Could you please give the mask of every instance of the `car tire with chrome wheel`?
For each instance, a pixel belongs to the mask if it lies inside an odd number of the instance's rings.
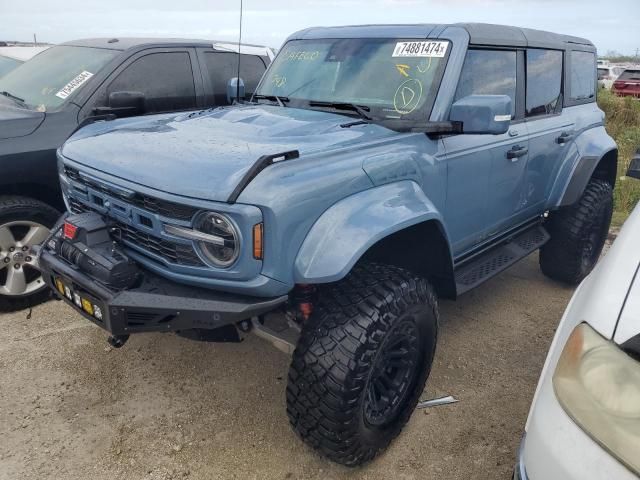
[[[403,269],[391,266],[370,263],[356,266],[341,282],[320,286],[314,312],[304,326],[291,363],[287,389],[287,411],[291,424],[304,441],[334,461],[349,466],[356,466],[371,460],[397,436],[410,417],[423,390],[434,357],[438,325],[438,312],[436,295],[427,281]]]
[[[5,312],[14,311],[33,306],[50,298],[50,294],[35,263],[32,247],[39,245],[47,238],[50,229],[59,217],[60,213],[48,205],[35,199],[17,196],[0,196],[0,311]]]

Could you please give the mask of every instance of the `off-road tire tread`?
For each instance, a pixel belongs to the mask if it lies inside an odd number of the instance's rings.
[[[0,195],[0,224],[4,223],[2,220],[4,216],[22,210],[28,215],[38,215],[49,221],[50,225],[45,225],[51,227],[61,215],[56,209],[41,201],[27,197],[11,195]],[[16,311],[28,308],[44,302],[51,298],[51,293],[47,287],[35,293],[24,297],[11,297],[0,295],[0,312],[9,312]]]
[[[553,212],[545,225],[550,235],[550,240],[541,248],[539,262],[542,272],[552,279],[576,286],[592,269],[585,270],[582,264],[581,257],[582,246],[588,239],[593,229],[601,226],[595,223],[602,209],[606,209],[604,219],[607,223],[607,228],[610,223],[613,209],[612,187],[608,182],[598,179],[591,179],[579,201],[573,205]],[[599,254],[606,238],[605,234],[598,249]]]
[[[434,330],[437,335],[438,310],[436,294],[428,282],[403,269],[392,266],[369,263],[356,266],[344,280],[321,287],[314,313],[304,327],[290,366],[286,395],[288,417],[294,429],[305,442],[335,462],[349,466],[356,466],[371,460],[397,436],[410,417],[422,392],[434,357],[430,357],[408,398],[407,406],[380,442],[372,445],[360,438],[358,428],[361,409],[361,398],[378,345],[396,318],[411,305],[420,304],[429,309],[435,324]]]

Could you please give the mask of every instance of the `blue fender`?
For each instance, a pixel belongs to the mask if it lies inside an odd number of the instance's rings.
[[[408,227],[430,220],[438,221],[446,237],[441,214],[416,183],[409,180],[405,180],[365,190],[341,200],[325,211],[315,223],[307,235],[298,253],[294,266],[294,279],[296,283],[327,283],[342,279],[366,251],[377,242],[389,235]]]

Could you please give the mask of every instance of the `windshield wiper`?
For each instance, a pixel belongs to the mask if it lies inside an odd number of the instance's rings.
[[[364,120],[368,121],[372,121],[373,119],[368,113],[370,110],[370,108],[366,106],[361,106],[353,103],[337,102],[314,101],[310,101],[308,106],[315,107],[326,107],[333,108],[337,110],[348,110],[352,111],[356,113]]]
[[[25,100],[10,93],[11,92],[4,91],[0,91],[0,94],[15,101],[23,106],[26,106]]]
[[[289,98],[285,96],[269,95],[258,94],[254,94],[252,99],[264,99],[272,101],[276,101],[279,105],[281,107],[285,107],[284,101],[285,102],[289,102],[290,100]]]

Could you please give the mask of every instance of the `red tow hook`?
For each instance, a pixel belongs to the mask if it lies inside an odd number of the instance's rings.
[[[305,321],[309,319],[313,312],[314,308],[314,300],[316,292],[316,288],[314,285],[306,284],[296,284],[294,292],[294,299],[298,310]]]

